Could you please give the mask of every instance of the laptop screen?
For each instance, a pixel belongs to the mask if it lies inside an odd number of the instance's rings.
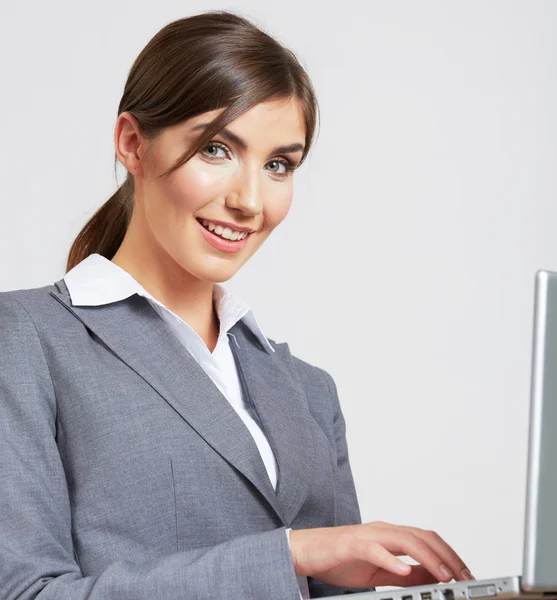
[[[544,590],[557,590],[557,370],[557,273],[539,270],[535,277],[534,321],[531,373],[530,423],[528,457],[527,488],[523,564],[522,587],[528,591]]]

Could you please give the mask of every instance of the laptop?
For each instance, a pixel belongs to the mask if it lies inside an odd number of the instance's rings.
[[[351,593],[350,599],[383,600],[465,600],[502,599],[523,597],[528,599],[541,598],[557,598],[557,273],[539,269],[535,274],[533,336],[531,371],[530,406],[526,501],[522,576],[515,576],[398,588],[382,591]]]

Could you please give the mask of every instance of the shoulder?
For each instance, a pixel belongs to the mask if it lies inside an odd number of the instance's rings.
[[[332,377],[325,369],[307,361],[292,353],[289,345],[286,341],[278,343],[271,338],[267,338],[275,350],[281,352],[290,361],[295,372],[301,379],[303,383],[306,383],[330,386],[333,381]]]
[[[55,285],[47,285],[42,287],[4,291],[0,292],[0,336],[4,344],[17,344],[16,349],[20,352],[31,349],[38,351],[41,346],[38,342],[46,337],[55,336],[60,320],[60,305],[49,293],[57,289]]]
[[[55,284],[51,284],[33,288],[11,290],[0,292],[0,323],[4,323],[6,319],[30,320],[35,323],[40,322],[42,317],[49,315],[59,304],[49,293],[58,291]]]
[[[292,357],[293,363],[301,377],[307,381],[322,387],[325,386],[331,393],[331,385],[333,379],[329,372],[325,370],[325,369],[293,355]]]
[[[318,420],[328,422],[334,419],[339,409],[339,403],[336,384],[333,377],[328,370],[292,353],[287,342],[277,343],[270,339],[271,344],[290,362],[292,371],[305,393],[310,411]]]
[[[55,286],[46,286],[42,288],[24,289],[0,292],[0,385],[8,394],[9,390],[16,390],[21,386],[25,386],[26,391],[17,402],[27,399],[32,402],[34,397],[33,390],[37,391],[41,398],[48,398],[49,402],[44,405],[54,406],[52,383],[43,344],[36,321],[36,314],[40,313],[41,307],[47,302],[48,290]]]
[[[57,287],[53,284],[39,287],[4,291],[0,291],[0,305],[4,308],[19,306],[24,309],[33,309],[33,307],[38,307],[42,305],[49,304],[52,299],[50,295],[50,291],[57,291]]]

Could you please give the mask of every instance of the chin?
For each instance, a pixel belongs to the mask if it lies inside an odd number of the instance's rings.
[[[191,270],[185,269],[198,279],[202,281],[213,283],[222,283],[231,279],[235,275],[239,268],[230,269],[232,268],[225,268],[221,265],[212,268],[208,267]]]

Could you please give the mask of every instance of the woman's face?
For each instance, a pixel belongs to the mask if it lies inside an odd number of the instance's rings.
[[[141,245],[140,254],[153,253],[167,263],[169,259],[192,276],[203,281],[218,282],[228,280],[255,252],[287,215],[293,196],[293,174],[286,167],[295,168],[300,161],[305,140],[305,125],[299,100],[261,102],[225,127],[236,139],[227,135],[225,130],[215,136],[205,148],[172,173],[156,181],[151,179],[172,165],[202,131],[196,127],[218,116],[222,109],[202,114],[166,130],[152,144],[149,160],[141,160],[146,148],[144,141],[134,150],[139,160],[125,164],[135,177],[135,206],[130,228],[135,228],[132,237],[136,245]],[[252,230],[243,241],[228,241],[203,228],[198,219],[221,221]],[[125,112],[119,119],[127,119],[115,130],[133,132],[132,122]],[[220,240],[226,243],[232,251],[219,247]],[[276,150],[282,146],[296,146],[289,149]],[[127,148],[124,134],[122,148]]]

